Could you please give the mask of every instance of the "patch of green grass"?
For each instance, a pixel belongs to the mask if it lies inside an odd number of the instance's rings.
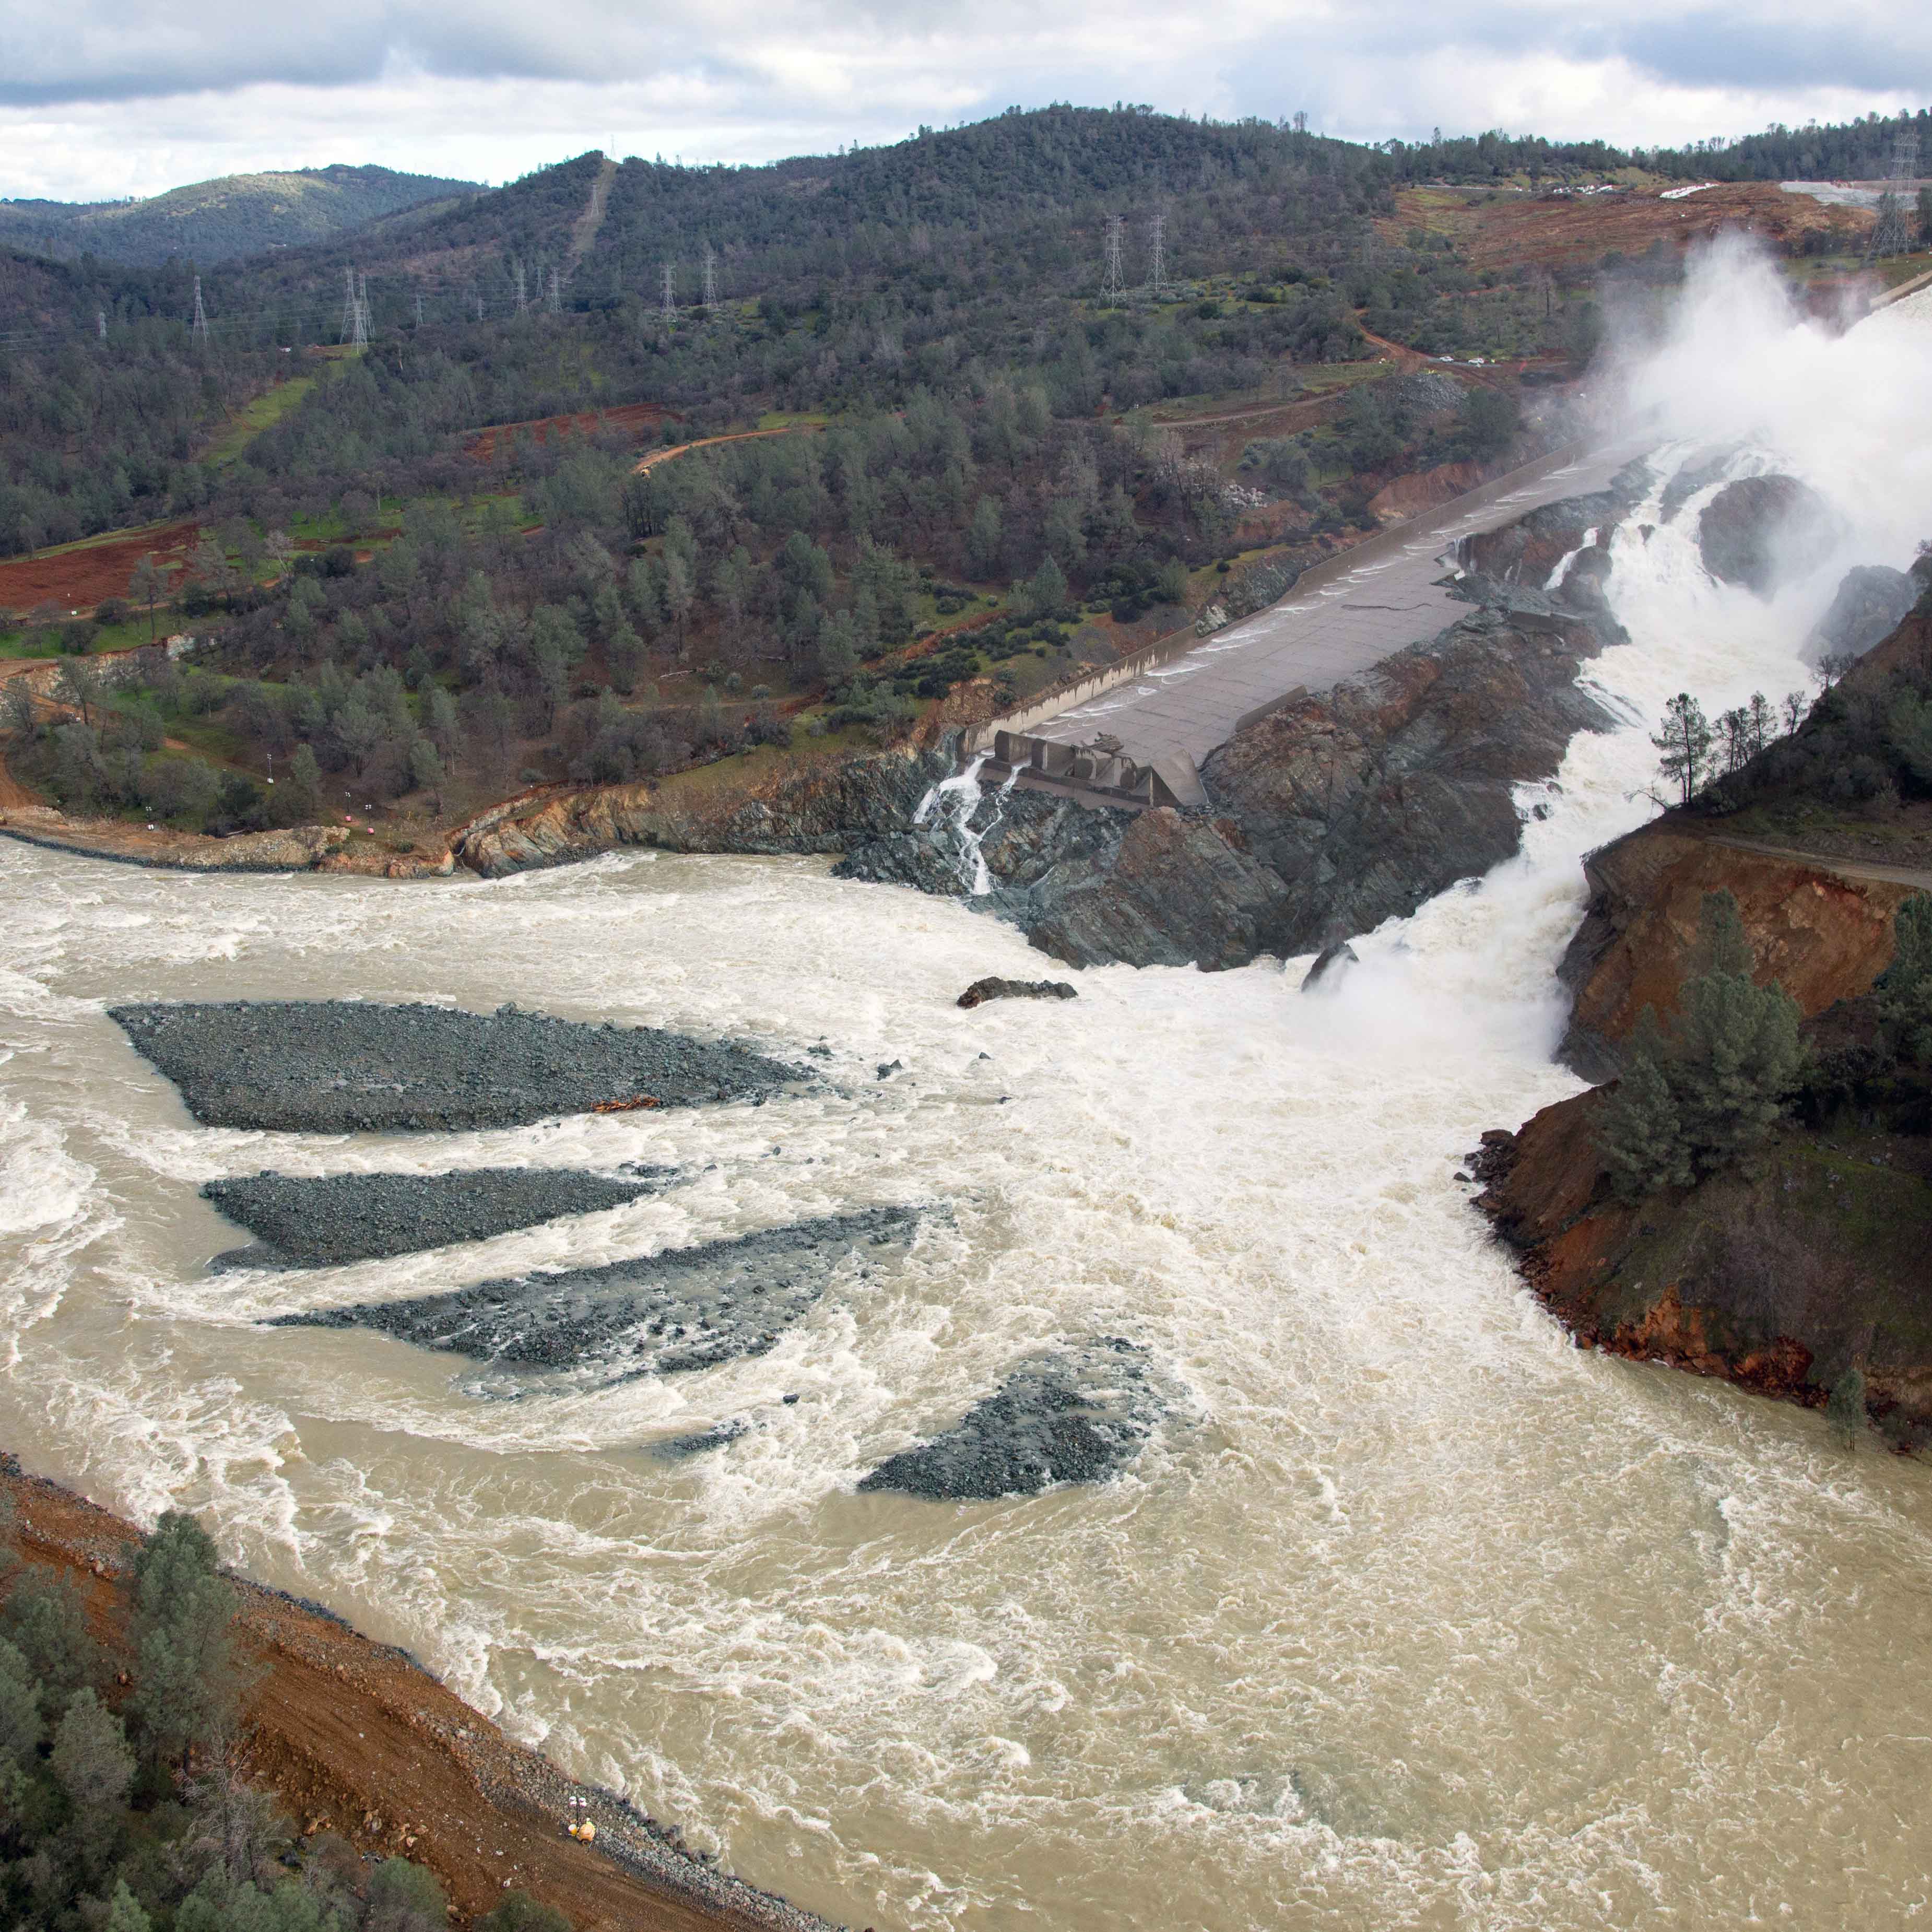
[[[296,409],[315,386],[318,378],[312,374],[292,377],[260,395],[240,411],[208,447],[203,460],[218,464],[231,464],[250,442]]]

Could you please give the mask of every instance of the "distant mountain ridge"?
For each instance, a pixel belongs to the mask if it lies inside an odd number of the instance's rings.
[[[92,254],[100,260],[129,266],[158,266],[173,256],[206,265],[328,241],[400,212],[482,193],[481,184],[404,173],[379,166],[338,164],[320,169],[236,174],[184,186],[152,197],[129,202],[75,204],[44,200],[0,201],[0,244],[57,256]]]

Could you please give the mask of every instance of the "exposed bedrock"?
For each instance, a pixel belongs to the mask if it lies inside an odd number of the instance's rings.
[[[388,1173],[348,1174],[304,1179],[268,1174],[210,1181],[200,1191],[224,1216],[258,1238],[254,1244],[217,1256],[212,1268],[300,1268],[389,1257],[482,1239],[556,1219],[602,1211],[658,1190],[676,1178],[674,1168],[633,1167],[626,1174],[604,1175],[576,1170],[485,1168],[427,1175]]]
[[[1540,506],[1510,524],[1464,539],[1460,553],[1466,567],[1493,579],[1533,588],[1543,588],[1564,556],[1606,545],[1610,533],[1640,500],[1650,479],[1648,466],[1640,460],[1624,467],[1603,490],[1566,498]],[[1576,589],[1579,557],[1563,581],[1566,592]],[[1598,546],[1585,546],[1583,538],[1593,529],[1598,533]],[[1607,568],[1607,550],[1604,550],[1604,568]],[[1585,575],[1595,574],[1594,565]]]
[[[1478,576],[1469,584],[1480,604],[1448,628],[1322,695],[1300,700],[1240,733],[1210,756],[1202,772],[1214,815],[1097,808],[1043,793],[1022,791],[980,803],[974,818],[993,891],[974,902],[1016,921],[1036,946],[1070,963],[1240,966],[1259,955],[1312,951],[1415,908],[1459,879],[1481,874],[1520,848],[1519,784],[1554,777],[1572,736],[1612,722],[1575,682],[1579,667],[1618,634],[1611,620],[1528,589]],[[957,895],[967,871],[957,828],[937,815],[855,843],[841,873]]]
[[[490,1015],[433,1006],[352,1002],[246,1002],[130,1005],[110,1010],[138,1050],[177,1087],[193,1116],[204,1126],[298,1132],[469,1130],[519,1125],[558,1114],[725,1101],[770,1094],[809,1076],[738,1045],[698,1040],[658,1029],[592,1025],[502,1006]]]
[[[1241,827],[1253,854],[1281,883],[1269,930],[1270,950],[1288,955],[1319,949],[1402,915],[1461,879],[1481,874],[1519,850],[1522,828],[1515,788],[1555,777],[1571,738],[1580,731],[1607,729],[1613,721],[1576,683],[1577,669],[1613,634],[1606,620],[1564,612],[1533,590],[1506,590],[1490,582],[1479,587],[1487,602],[1433,640],[1395,655],[1361,676],[1278,712],[1243,732],[1210,757],[1202,776],[1215,806]]]
[[[628,1376],[682,1373],[766,1352],[819,1298],[848,1261],[862,1280],[868,1275],[878,1250],[908,1243],[920,1217],[915,1208],[885,1208],[861,1210],[600,1267],[490,1281],[458,1290],[392,1302],[359,1304],[278,1317],[270,1325],[363,1328],[480,1361],[533,1370],[598,1370]]]
[[[514,801],[474,820],[452,842],[458,859],[471,869],[492,877],[550,866],[624,847],[766,855],[838,854],[868,835],[890,832],[907,824],[927,790],[954,770],[949,750],[898,750],[844,760],[832,759],[770,778],[745,790],[682,796],[649,782],[592,788],[541,802]]]
[[[1077,991],[1069,982],[1048,980],[1021,981],[990,976],[973,982],[955,1003],[962,1009],[972,1009],[989,1001],[1014,999],[1070,1000],[1077,998]]]
[[[1805,662],[1817,666],[1828,655],[1842,658],[1860,656],[1892,634],[1914,608],[1925,586],[1914,574],[1880,566],[1862,566],[1850,570],[1841,582],[1832,603],[1808,638],[1802,653]]]
[[[1808,486],[1788,476],[1772,475],[1738,479],[1726,484],[1703,508],[1699,520],[1699,548],[1704,566],[1713,577],[1769,598],[1780,585],[1822,563],[1842,534],[1842,526],[1826,502]]]
[[[1103,1336],[1078,1348],[1048,1352],[1024,1362],[951,1427],[913,1448],[893,1455],[860,1481],[862,1492],[896,1491],[934,1500],[994,1499],[1012,1495],[1036,1495],[1054,1483],[1100,1481],[1115,1473],[1138,1454],[1169,1406],[1149,1368],[1145,1351],[1122,1339]]]
[[[1266,949],[1280,884],[1246,850],[1238,826],[1163,808],[1133,814],[1039,792],[1015,791],[996,806],[989,795],[975,815],[985,834],[980,850],[994,889],[973,903],[1018,924],[1035,946],[1072,964],[1238,966]],[[838,874],[955,896],[962,891],[959,836],[949,823],[934,818],[856,842]]]

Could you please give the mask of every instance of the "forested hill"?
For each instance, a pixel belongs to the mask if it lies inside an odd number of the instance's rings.
[[[632,158],[614,167],[594,152],[528,176],[494,194],[428,215],[404,232],[364,234],[335,245],[252,265],[235,292],[242,306],[334,297],[351,260],[373,285],[406,261],[410,292],[500,314],[514,302],[518,268],[532,303],[556,271],[562,300],[579,308],[636,294],[654,302],[668,261],[680,302],[700,295],[704,250],[714,250],[724,296],[791,298],[868,282],[949,285],[970,301],[976,289],[1068,295],[1099,282],[1108,216],[1125,219],[1124,272],[1134,281],[1146,274],[1148,225],[1158,206],[1168,214],[1166,272],[1172,276],[1293,262],[1323,268],[1346,254],[1370,215],[1385,213],[1395,173],[1379,151],[1258,122],[1219,124],[1124,110],[1055,107],[916,136],[890,146],[746,167],[690,167]],[[584,220],[599,178],[604,179],[596,222]]]
[[[92,254],[104,262],[153,267],[176,256],[206,266],[322,241],[424,204],[478,194],[476,183],[398,172],[382,167],[335,166],[316,170],[233,175],[186,186],[143,200],[78,205],[42,200],[0,200],[0,242],[56,256]]]
[[[1921,173],[1932,172],[1932,108],[1888,118],[1874,114],[1844,124],[1812,124],[1795,129],[1775,124],[1763,133],[1658,152],[1650,160],[1658,171],[1686,177],[1719,181],[1882,179],[1887,176],[1899,136],[1916,132]]]

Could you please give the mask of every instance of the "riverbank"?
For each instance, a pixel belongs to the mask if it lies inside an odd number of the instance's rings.
[[[452,1900],[458,1928],[492,1909],[511,1885],[564,1912],[579,1932],[700,1932],[700,1928],[766,1928],[767,1932],[824,1932],[825,1922],[711,1868],[611,1792],[578,1783],[464,1704],[400,1649],[370,1641],[328,1611],[236,1578],[241,1648],[260,1673],[248,1699],[236,1768],[246,1780],[273,1794],[300,1832],[334,1832],[368,1858],[404,1856],[433,1870]],[[108,1630],[116,1588],[140,1538],[136,1526],[50,1480],[25,1474],[13,1456],[0,1456],[0,1492],[11,1503],[20,1552],[73,1580],[99,1633]],[[594,1846],[574,1841],[566,1833],[575,1799],[598,1827]]]

